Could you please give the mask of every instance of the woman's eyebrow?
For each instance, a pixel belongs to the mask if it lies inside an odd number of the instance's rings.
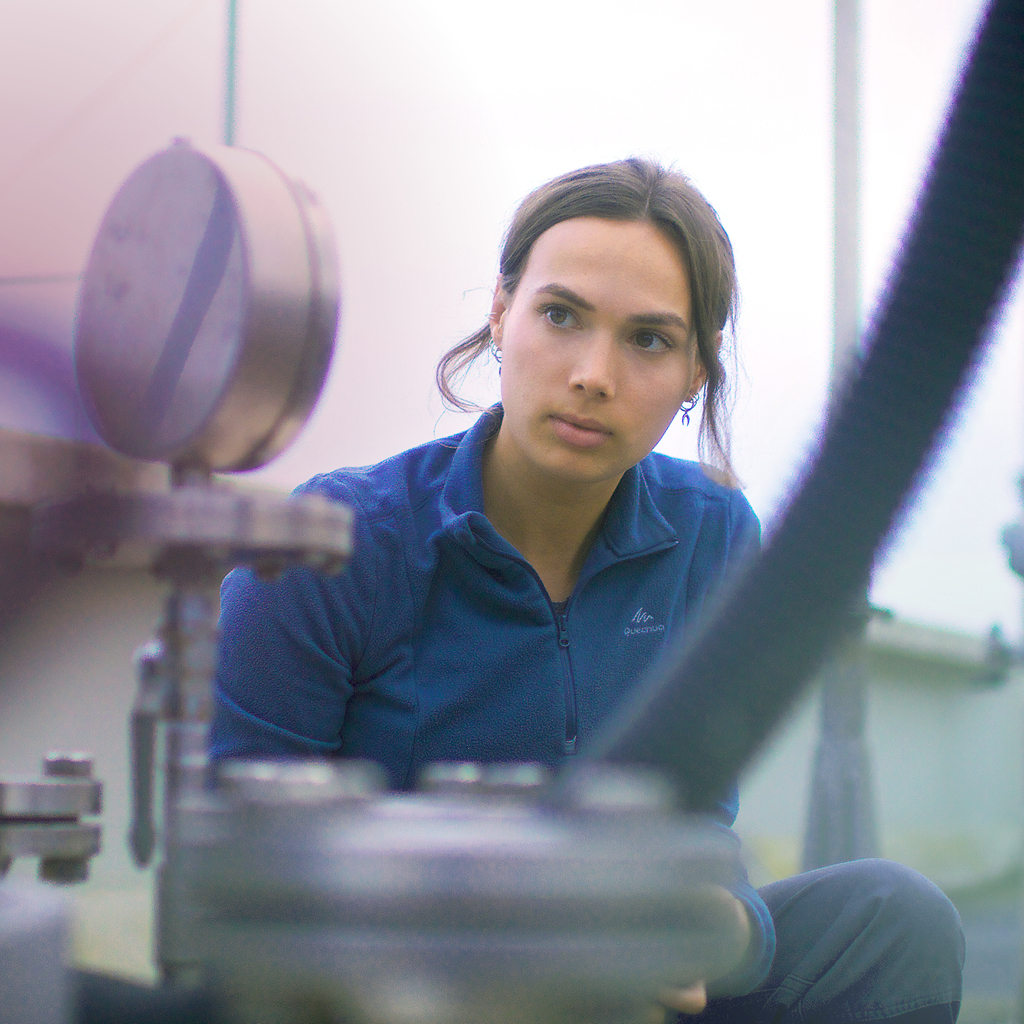
[[[648,313],[635,314],[627,318],[627,322],[640,326],[649,326],[676,327],[687,333],[689,332],[689,326],[683,318],[677,314],[666,312],[652,312]]]
[[[570,289],[557,283],[551,283],[538,288],[536,294],[548,294],[565,300],[586,311],[594,311],[595,307],[588,301]]]

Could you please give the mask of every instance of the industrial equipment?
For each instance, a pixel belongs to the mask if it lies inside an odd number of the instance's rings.
[[[79,375],[100,434],[125,454],[170,462],[174,487],[164,496],[97,493],[37,510],[34,543],[69,564],[97,558],[145,560],[171,587],[157,644],[140,659],[141,691],[135,716],[136,856],[151,855],[152,736],[158,718],[166,729],[158,955],[168,983],[214,982],[240,1022],[350,1019],[375,1024],[450,1024],[488,1019],[503,1023],[637,1020],[659,985],[725,976],[744,958],[744,935],[723,893],[739,866],[733,843],[696,813],[707,810],[762,742],[831,645],[969,370],[1020,246],[1024,207],[1019,181],[1024,171],[1024,14],[1020,0],[995,0],[980,34],[860,374],[838,406],[815,466],[768,547],[701,635],[673,648],[590,755],[549,782],[535,767],[438,766],[412,794],[386,793],[373,766],[355,763],[234,764],[212,779],[204,757],[215,653],[213,585],[226,567],[246,562],[269,574],[296,560],[333,572],[349,553],[348,511],[313,499],[250,498],[213,481],[211,473],[257,466],[287,444],[315,399],[327,363],[336,299],[330,232],[313,198],[254,153],[177,145],[143,165],[118,193],[102,226],[82,289]]]
[[[581,776],[556,804],[544,803],[549,781],[537,767],[438,766],[415,794],[386,793],[376,768],[360,763],[243,763],[212,773],[205,757],[216,659],[215,587],[228,567],[244,563],[269,576],[296,562],[330,573],[341,569],[352,542],[349,510],[321,498],[243,494],[212,478],[214,472],[253,468],[275,455],[301,426],[321,387],[335,333],[338,300],[332,235],[316,199],[257,153],[234,149],[200,150],[180,140],[139,167],[122,186],[102,222],[82,283],[76,340],[78,383],[97,432],[122,454],[170,463],[172,488],[162,493],[96,491],[37,508],[32,531],[35,548],[71,567],[95,560],[147,566],[170,586],[157,639],[138,654],[139,694],[132,716],[133,854],[141,865],[160,850],[157,943],[160,968],[168,985],[216,984],[240,1020],[304,1020],[316,1014],[368,1021],[522,1021],[639,1018],[661,985],[725,976],[742,961],[747,937],[725,888],[740,869],[736,844],[717,827],[677,815],[672,790],[653,772],[597,767]],[[156,776],[162,777],[163,801],[159,841],[152,808]],[[156,771],[159,725],[163,733],[163,771]]]

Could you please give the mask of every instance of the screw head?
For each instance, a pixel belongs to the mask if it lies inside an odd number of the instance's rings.
[[[484,768],[481,764],[474,762],[437,762],[426,765],[419,779],[419,789],[424,792],[437,793],[462,793],[477,792],[482,784]]]
[[[64,778],[92,778],[93,760],[91,754],[79,752],[60,752],[56,751],[47,753],[43,762],[43,773],[45,777]]]
[[[354,759],[335,761],[310,759],[295,761],[252,761],[232,760],[223,762],[218,771],[222,785],[241,799],[242,803],[251,806],[308,806],[337,804],[369,798],[383,791],[385,784],[384,770],[372,762]]]
[[[527,797],[535,795],[550,782],[550,772],[544,765],[530,762],[513,762],[484,765],[474,762],[436,762],[426,766],[419,780],[419,791],[434,793],[476,793],[496,796]]]
[[[574,811],[620,815],[627,814],[664,813],[672,810],[676,803],[676,794],[670,782],[655,770],[641,766],[622,766],[606,764],[593,764],[575,771],[567,784],[566,795],[568,804]]]

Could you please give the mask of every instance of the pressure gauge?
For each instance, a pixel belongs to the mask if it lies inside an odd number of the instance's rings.
[[[336,254],[330,224],[314,195],[257,152],[227,147],[197,148],[180,141],[146,161],[128,177],[110,204],[93,246],[80,291],[74,357],[82,396],[97,431],[112,447],[129,456],[209,471],[245,470],[263,465],[286,447],[303,425],[320,392],[332,354],[339,307]]]

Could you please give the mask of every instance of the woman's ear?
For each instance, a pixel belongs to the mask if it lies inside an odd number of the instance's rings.
[[[508,298],[502,285],[502,281],[499,276],[494,293],[491,311],[488,318],[491,334],[492,342],[496,348],[500,348],[501,336],[504,320],[508,305]]]
[[[696,364],[696,370],[691,389],[691,393],[694,397],[699,393],[706,383],[707,379],[707,371],[703,361],[698,350]],[[716,353],[720,353],[723,342],[723,331],[718,331],[715,337],[714,342]]]

